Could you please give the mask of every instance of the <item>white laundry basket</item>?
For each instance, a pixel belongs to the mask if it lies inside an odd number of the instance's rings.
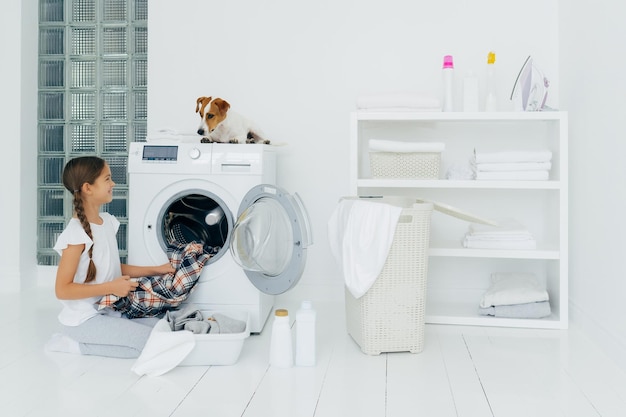
[[[404,208],[396,228],[392,245],[383,269],[370,289],[360,298],[356,299],[346,287],[345,292],[345,300],[347,331],[365,354],[377,355],[383,352],[393,352],[408,351],[416,354],[423,350],[424,340],[426,284],[427,280],[430,221],[433,205],[429,203],[415,203],[412,207]],[[394,199],[388,199],[389,203],[394,204]]]

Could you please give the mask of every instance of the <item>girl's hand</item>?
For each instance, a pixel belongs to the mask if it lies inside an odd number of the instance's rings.
[[[138,282],[131,280],[130,276],[126,275],[117,278],[110,282],[111,289],[111,293],[119,297],[125,297],[131,292],[135,290],[139,286]]]
[[[157,273],[159,275],[163,275],[172,273],[172,274],[176,272],[175,267],[174,269],[170,263],[167,263],[156,267]]]

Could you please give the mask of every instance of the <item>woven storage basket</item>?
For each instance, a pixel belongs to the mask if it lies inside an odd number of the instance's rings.
[[[424,341],[426,283],[427,279],[430,218],[433,208],[432,204],[414,204],[413,208],[405,208],[397,225],[392,245],[383,269],[368,292],[357,300],[346,287],[345,292],[345,301],[347,328],[348,332],[365,354],[375,355],[385,352],[409,351],[416,354],[423,350]]]
[[[439,175],[441,160],[441,152],[408,152],[397,153],[391,152],[370,152],[370,167],[373,178],[401,178],[424,179],[438,179]]]

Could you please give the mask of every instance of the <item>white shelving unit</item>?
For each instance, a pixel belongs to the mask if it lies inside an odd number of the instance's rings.
[[[489,250],[464,248],[461,242],[469,226],[468,222],[437,212],[432,213],[426,319],[428,323],[564,329],[568,327],[568,121],[566,112],[498,112],[494,113],[376,112],[359,111],[351,114],[351,148],[350,157],[351,189],[355,195],[366,196],[400,195],[444,203],[480,217],[494,219],[515,218],[530,230],[537,241],[537,250]],[[552,316],[540,319],[511,319],[482,316],[477,313],[480,299],[488,287],[491,272],[532,272],[546,281],[552,310]],[[380,139],[433,142],[445,142],[446,148],[442,155],[440,178],[429,180],[393,179],[373,179],[370,175],[368,145],[369,139]],[[474,150],[490,151],[550,149],[553,154],[549,181],[535,181],[446,180],[446,174],[450,168],[467,169]]]

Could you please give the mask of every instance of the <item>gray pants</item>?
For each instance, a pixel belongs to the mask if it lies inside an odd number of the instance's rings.
[[[121,358],[138,358],[154,326],[158,322],[159,318],[141,318],[135,319],[121,318],[104,315],[97,315],[77,326],[63,326],[63,333],[79,343],[81,353],[85,355],[92,355]]]

